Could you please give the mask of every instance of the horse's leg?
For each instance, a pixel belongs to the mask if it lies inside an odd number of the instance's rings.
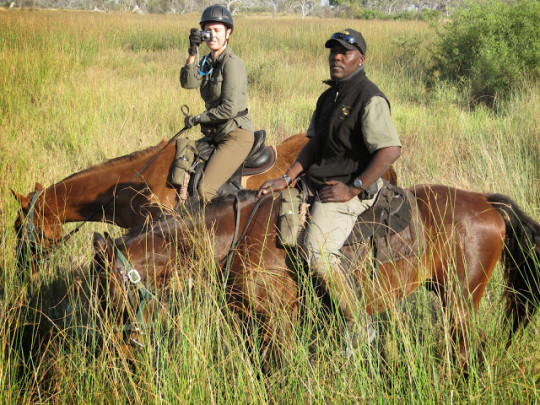
[[[263,364],[263,370],[267,373],[273,365],[281,366],[283,353],[289,353],[292,346],[293,325],[296,320],[297,310],[297,293],[296,284],[287,270],[274,271],[265,269],[264,273],[256,282],[254,289],[255,308],[259,317],[260,322],[259,326],[262,332],[261,351],[261,360]]]
[[[439,277],[437,281],[443,302],[450,312],[450,328],[452,338],[456,346],[457,352],[454,357],[458,367],[466,372],[469,368],[471,357],[471,350],[474,339],[472,318],[477,309],[490,277],[502,250],[502,243],[501,230],[495,218],[480,221],[480,214],[466,226],[461,224],[455,227],[451,240],[444,252],[445,261],[442,265],[444,277]],[[481,342],[485,339],[482,330],[477,330]],[[491,223],[495,225],[485,225]]]
[[[279,263],[256,264],[248,257],[255,252],[251,251],[239,253],[233,263],[231,270],[230,288],[232,301],[235,310],[243,313],[248,326],[247,330],[251,331],[250,322],[259,331],[260,347],[260,358],[264,372],[269,372],[273,365],[280,365],[282,353],[291,347],[292,330],[297,314],[297,294],[296,283],[290,271],[283,265],[284,261],[276,260]],[[260,255],[255,255],[260,262]]]

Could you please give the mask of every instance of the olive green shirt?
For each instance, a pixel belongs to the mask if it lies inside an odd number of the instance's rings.
[[[214,61],[209,53],[203,67],[205,72],[211,71],[208,75],[201,75],[199,71],[200,67],[195,64],[187,64],[181,68],[180,75],[181,86],[186,89],[200,88],[200,94],[205,103],[206,111],[200,114],[200,121],[203,135],[220,137],[238,128],[242,128],[254,133],[254,128],[248,113],[247,115],[237,116],[247,110],[248,96],[246,71],[241,59],[232,52],[231,48],[227,46],[221,55]]]
[[[362,119],[362,131],[364,135],[364,141],[368,150],[372,154],[379,149],[392,146],[401,146],[400,139],[390,114],[390,110],[387,102],[382,96],[374,96],[365,107]],[[307,137],[313,137],[314,134],[313,121],[311,121],[307,133]]]

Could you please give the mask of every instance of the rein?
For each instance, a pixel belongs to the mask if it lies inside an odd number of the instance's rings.
[[[138,170],[135,174],[126,184],[129,185],[149,167],[149,165],[155,161],[163,151],[167,147],[174,141],[184,132],[189,128],[185,127],[179,131],[148,161],[142,168]],[[76,227],[71,233],[75,233],[85,224],[93,219],[100,211],[96,210],[96,211]],[[103,208],[107,207],[107,206],[116,199],[113,195],[103,206]],[[64,240],[62,238],[60,241]]]
[[[260,206],[262,204],[263,198],[259,198],[254,206],[242,231],[241,235],[237,238],[239,229],[241,212],[240,202],[238,197],[239,196],[235,195],[235,199],[236,211],[235,228],[231,245],[227,254],[226,259],[224,279],[224,285],[227,284],[230,273],[230,268],[235,251],[238,245],[245,235],[247,230]]]

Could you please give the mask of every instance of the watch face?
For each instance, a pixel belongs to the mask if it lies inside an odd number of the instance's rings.
[[[355,178],[353,182],[354,187],[359,188],[363,187],[362,186],[362,181],[357,178]]]

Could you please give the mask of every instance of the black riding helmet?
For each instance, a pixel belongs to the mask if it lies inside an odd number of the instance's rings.
[[[201,16],[200,25],[203,30],[205,24],[211,22],[222,23],[232,30],[233,28],[233,19],[231,13],[224,6],[216,4],[208,7],[204,10]]]

